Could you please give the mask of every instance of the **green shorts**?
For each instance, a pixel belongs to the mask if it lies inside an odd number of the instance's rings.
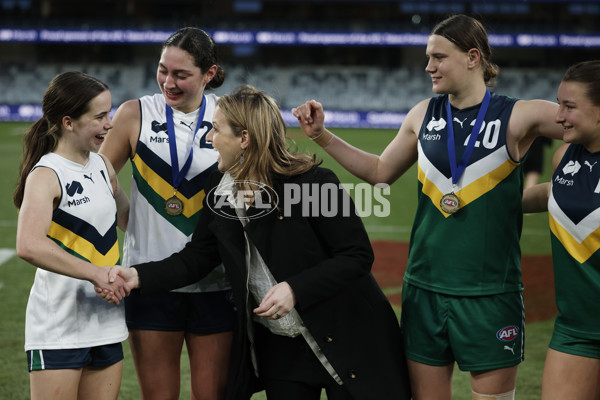
[[[488,296],[470,297],[453,296],[427,291],[406,283],[403,285],[401,322],[404,331],[405,349],[407,358],[420,363],[435,366],[443,366],[456,362],[462,371],[482,371],[514,366],[524,360],[524,307],[521,292],[514,292]]]
[[[564,353],[591,358],[600,359],[600,340],[583,338],[575,336],[575,335],[567,330],[562,329],[560,325],[556,322],[549,346],[552,349]]]

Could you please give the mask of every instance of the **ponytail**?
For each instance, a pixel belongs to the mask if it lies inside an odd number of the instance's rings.
[[[23,199],[24,191],[26,179],[34,166],[38,163],[42,156],[54,150],[58,142],[59,134],[59,128],[55,126],[50,127],[47,119],[43,116],[27,130],[23,139],[23,157],[20,164],[18,181],[16,190],[13,197],[13,201],[16,207],[20,209]]]

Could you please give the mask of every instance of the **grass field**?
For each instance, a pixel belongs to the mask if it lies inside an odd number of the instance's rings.
[[[29,399],[29,381],[23,348],[24,336],[24,316],[27,299],[33,279],[35,268],[14,256],[17,211],[12,203],[12,199],[21,152],[21,142],[22,134],[27,125],[20,123],[0,123],[0,167],[5,172],[0,178],[2,184],[7,190],[1,193],[0,222],[0,299],[1,311],[0,320],[0,399],[13,400]],[[416,168],[412,168],[390,188],[391,215],[387,218],[365,217],[364,222],[372,241],[377,239],[408,241],[413,216],[416,205]],[[526,360],[519,369],[516,398],[526,400],[539,399],[543,362],[552,327],[551,320],[527,324]],[[527,216],[524,220],[522,246],[524,254],[548,254],[550,250],[546,214]],[[367,151],[380,153],[396,132],[388,130],[340,130],[335,132],[348,141]],[[297,138],[298,149],[314,151],[324,160],[324,166],[334,169],[343,183],[359,183],[356,179],[341,168],[311,142],[301,137],[297,130],[290,130],[290,136]],[[136,378],[127,343],[124,343],[125,363],[120,399],[127,400],[139,399]],[[467,400],[471,398],[469,386],[468,375],[457,370],[454,379],[454,399]],[[189,399],[189,385],[187,359],[184,354],[182,361],[183,374],[181,399]],[[129,185],[129,165],[120,174],[121,184],[127,189]],[[253,400],[265,399],[264,393],[254,395]],[[548,179],[548,171],[543,178]]]

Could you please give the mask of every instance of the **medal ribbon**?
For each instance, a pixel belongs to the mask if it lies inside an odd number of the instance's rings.
[[[202,99],[202,104],[199,112],[197,125],[196,125],[190,148],[189,154],[181,170],[179,170],[179,166],[173,118],[173,109],[168,105],[166,105],[167,132],[169,140],[170,155],[171,157],[172,173],[173,187],[177,189],[190,167],[193,157],[193,144],[197,133],[203,121],[206,108],[206,100],[204,95]]]
[[[466,148],[458,167],[456,161],[455,146],[453,124],[453,120],[449,98],[448,99],[446,105],[447,121],[448,119],[447,130],[447,146],[452,178],[452,184],[455,185],[464,172],[474,149],[476,140],[482,125],[490,100],[490,92],[486,88],[486,92],[484,98],[477,115],[476,121],[471,132],[469,140]]]

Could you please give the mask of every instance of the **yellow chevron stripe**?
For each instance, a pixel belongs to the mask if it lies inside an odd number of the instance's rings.
[[[165,200],[173,196],[174,190],[173,186],[172,186],[156,173],[136,154],[133,161],[141,176],[156,193]],[[204,189],[197,193],[189,199],[178,192],[177,196],[182,202],[184,206],[183,211],[183,215],[189,218],[192,216],[202,208],[202,203],[205,196]]]
[[[447,218],[450,214],[445,213],[440,207],[440,202],[441,198],[445,193],[440,192],[436,185],[432,181],[428,180],[424,172],[419,165],[418,168],[418,180],[423,184],[422,192],[430,198],[434,206]]]
[[[519,164],[511,160],[507,160],[498,167],[455,193],[459,197],[461,208],[474,201],[491,190],[499,183],[507,177]],[[443,211],[440,206],[440,201],[442,196],[447,193],[442,193],[433,182],[427,179],[425,172],[418,166],[418,178],[423,186],[422,192],[429,197],[436,208],[446,217],[452,215]]]
[[[66,247],[81,256],[86,258],[90,262],[95,265],[99,266],[114,265],[118,262],[120,255],[119,251],[118,240],[115,240],[115,243],[105,256],[96,250],[95,246],[89,241],[56,223],[57,222],[52,221],[48,234],[52,238],[60,242]]]
[[[579,242],[549,214],[549,218],[550,228],[552,232],[558,239],[571,256],[576,259],[579,263],[583,263],[600,248],[600,227],[590,234],[581,242]]]

